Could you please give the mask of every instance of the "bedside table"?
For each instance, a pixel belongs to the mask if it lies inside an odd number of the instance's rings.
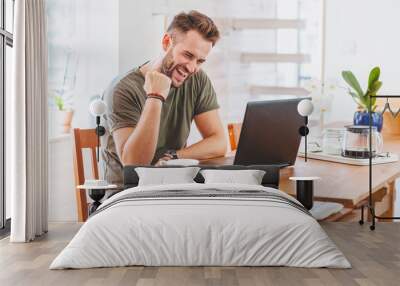
[[[305,208],[309,210],[313,207],[313,181],[321,179],[318,177],[290,177],[289,180],[296,181],[296,197],[299,202],[302,203]]]
[[[89,197],[94,201],[90,204],[89,208],[88,213],[89,217],[93,212],[95,212],[97,208],[101,205],[101,199],[105,196],[106,190],[111,190],[116,189],[119,187],[118,186],[114,184],[110,184],[108,185],[103,186],[87,185],[80,185],[76,187],[79,189],[84,189],[88,190],[88,193]]]

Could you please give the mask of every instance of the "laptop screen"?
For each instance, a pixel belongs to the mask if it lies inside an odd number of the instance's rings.
[[[305,98],[291,98],[293,99],[273,100],[269,100],[250,102],[247,105],[236,154],[234,164],[248,165],[257,164],[268,164],[293,165],[295,162],[301,139],[299,128],[304,125],[305,119],[298,113],[297,108],[298,103]]]

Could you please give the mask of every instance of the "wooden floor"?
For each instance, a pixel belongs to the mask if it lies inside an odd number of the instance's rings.
[[[311,269],[280,267],[132,267],[77,270],[48,270],[49,264],[73,236],[79,228],[80,224],[51,224],[49,233],[36,241],[28,244],[10,244],[7,238],[0,241],[0,285],[4,286],[13,285],[66,285],[70,286],[81,285],[135,285],[139,286],[162,285],[172,286],[185,285],[253,285],[257,286],[268,285],[400,285],[400,224],[392,223],[379,223],[375,232],[371,232],[367,225],[361,226],[355,223],[323,223],[323,227],[344,253],[352,264],[353,268],[348,270],[330,269]]]

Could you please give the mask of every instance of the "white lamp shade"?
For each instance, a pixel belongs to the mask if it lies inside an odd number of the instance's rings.
[[[314,107],[310,99],[304,99],[299,102],[297,107],[298,113],[302,116],[308,116],[311,114],[312,114]]]
[[[89,108],[90,113],[94,116],[102,116],[106,111],[107,106],[106,105],[104,101],[100,99],[96,99],[91,102]]]

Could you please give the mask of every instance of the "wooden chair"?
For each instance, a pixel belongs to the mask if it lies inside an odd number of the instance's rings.
[[[85,181],[84,162],[83,160],[82,149],[91,149],[91,164],[92,174],[95,179],[99,179],[99,173],[96,155],[96,148],[99,146],[97,136],[94,129],[83,129],[75,128],[73,131],[73,147],[75,186],[83,185]],[[86,194],[86,189],[79,189],[75,188],[77,202],[78,220],[79,222],[83,222],[87,220],[88,216],[88,206]]]
[[[231,149],[231,151],[233,151],[237,149],[238,144],[241,130],[242,124],[243,123],[230,123],[226,126],[228,127],[228,132]]]

